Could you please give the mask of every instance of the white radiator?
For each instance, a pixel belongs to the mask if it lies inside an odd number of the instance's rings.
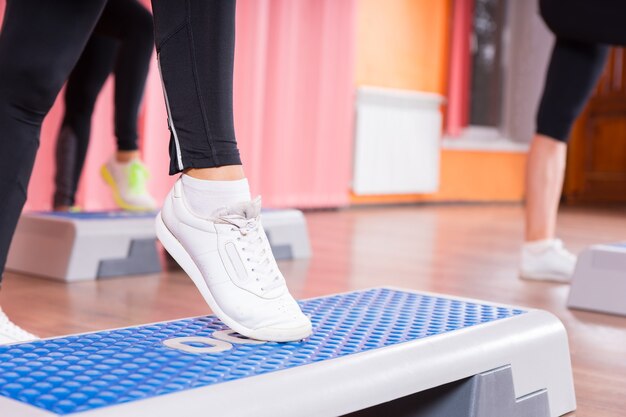
[[[439,94],[371,87],[358,87],[357,99],[356,137],[354,163],[353,192],[358,195],[426,193],[437,191],[439,183],[439,167],[442,118],[440,106],[444,100]]]

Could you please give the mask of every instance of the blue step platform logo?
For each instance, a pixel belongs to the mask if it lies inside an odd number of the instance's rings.
[[[314,334],[304,341],[288,343],[260,342],[238,337],[214,316],[201,317],[57,338],[10,346],[0,346],[0,395],[61,415],[66,415],[234,380],[265,374],[438,335],[526,313],[513,308],[469,302],[429,295],[383,288],[379,288],[301,301],[303,311],[312,318]]]

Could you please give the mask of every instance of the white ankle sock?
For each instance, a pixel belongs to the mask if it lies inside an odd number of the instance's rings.
[[[184,174],[182,174],[182,181],[184,196],[185,200],[191,211],[199,217],[208,218],[216,209],[233,205],[237,203],[251,201],[251,196],[247,179],[227,181],[217,181],[197,179]]]
[[[558,244],[558,240],[554,238],[550,239],[545,239],[532,241],[528,241],[523,244],[523,248],[528,251],[536,253],[542,252],[551,248]]]

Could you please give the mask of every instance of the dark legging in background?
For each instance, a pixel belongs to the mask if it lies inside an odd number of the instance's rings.
[[[152,15],[136,0],[108,0],[93,33],[68,79],[65,94],[65,113],[57,141],[55,187],[53,207],[73,206],[89,143],[91,128],[91,121],[96,100],[108,76],[113,72],[115,76],[115,133],[117,140],[117,149],[121,151],[130,151],[138,149],[137,118],[148,72],[151,54],[154,49]]]
[[[28,185],[38,145],[42,121],[52,106],[58,93],[78,60],[106,4],[106,0],[8,0],[0,41],[0,269],[4,270],[8,249],[20,214],[26,199]],[[175,173],[191,167],[206,168],[241,163],[235,139],[232,112],[232,87],[235,25],[235,2],[230,0],[153,0],[156,45],[159,52],[163,80],[167,92],[172,138],[170,142],[170,172]]]
[[[537,133],[565,142],[568,140],[573,123],[584,107],[592,92],[604,68],[610,45],[626,45],[626,2],[622,0],[540,0],[541,15],[552,32],[557,36],[546,77],[544,89],[537,115]]]

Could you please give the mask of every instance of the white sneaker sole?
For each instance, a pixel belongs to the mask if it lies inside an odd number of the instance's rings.
[[[222,322],[235,331],[246,337],[266,341],[284,342],[301,340],[311,335],[311,327],[309,324],[299,327],[286,329],[282,328],[267,328],[251,329],[242,325],[225,314],[213,297],[207,284],[195,263],[181,244],[165,225],[159,212],[156,218],[156,233],[158,238],[164,247],[168,252],[177,262],[192,280],[209,306]]]
[[[564,284],[569,284],[571,280],[571,277],[567,277],[559,274],[553,273],[547,272],[549,273],[537,273],[520,271],[520,278],[527,280],[552,282]]]

